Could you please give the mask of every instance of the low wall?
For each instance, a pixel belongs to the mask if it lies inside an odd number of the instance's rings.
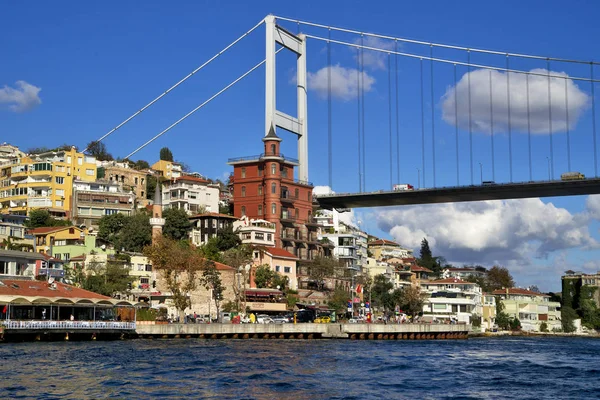
[[[471,325],[400,324],[341,324],[337,323],[327,324],[303,323],[299,324],[172,324],[150,325],[138,325],[136,330],[139,338],[178,338],[182,337],[247,339],[252,338],[285,338],[302,339],[306,338],[357,339],[444,339],[467,338]]]

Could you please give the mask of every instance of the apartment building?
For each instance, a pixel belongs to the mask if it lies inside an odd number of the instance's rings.
[[[550,296],[520,288],[508,288],[494,291],[493,294],[500,297],[504,306],[504,312],[513,318],[518,318],[521,323],[522,330],[527,331],[539,331],[542,322],[546,322],[549,330],[556,328],[561,328],[561,324],[560,303],[549,301]]]
[[[160,173],[163,177],[167,179],[178,178],[183,176],[183,170],[181,164],[175,162],[163,160],[159,160],[151,166],[151,169]]]
[[[119,213],[128,216],[134,212],[135,202],[135,194],[131,192],[124,192],[119,184],[111,182],[90,182],[75,180],[73,184],[73,200],[71,212],[71,219],[77,225],[83,225],[97,229],[100,219],[106,215],[111,215]]]
[[[229,215],[216,213],[204,213],[191,216],[188,220],[192,223],[192,228],[190,232],[190,236],[192,243],[196,246],[200,246],[206,244],[210,238],[216,237],[220,231],[226,230],[232,227],[237,218]]]
[[[283,155],[280,151],[280,144],[281,140],[276,134],[273,128],[262,140],[264,145],[263,153],[259,155],[230,159],[228,164],[233,166],[234,170],[230,179],[233,207],[233,214],[238,218],[245,216],[252,219],[263,219],[274,224],[276,229],[275,246],[284,249],[302,260],[311,260],[323,253],[323,248],[318,240],[318,225],[313,217],[312,191],[313,187],[311,183],[294,179],[294,169],[299,164],[297,160]]]
[[[36,266],[38,262],[44,260],[43,255],[38,253],[9,250],[0,249],[0,278],[9,279],[25,279],[23,278],[33,279],[36,273]]]
[[[38,154],[34,154],[19,158],[14,158],[0,166],[0,212],[27,215],[31,209],[47,209],[53,216],[70,218],[74,180],[93,182],[97,179],[96,158],[77,152],[74,147],[69,150],[50,151]]]
[[[130,167],[128,163],[121,163],[114,161],[109,161],[107,162],[102,162],[103,175],[101,180],[117,183],[121,185],[124,192],[133,192],[135,195],[136,203],[138,207],[144,207],[149,204],[149,200],[147,198],[147,181],[150,170],[137,170]]]
[[[457,278],[444,279],[426,282],[422,283],[421,290],[429,295],[423,307],[423,313],[429,315],[439,320],[447,320],[454,318],[460,322],[471,323],[471,318],[473,314],[481,315],[483,311],[482,304],[482,292],[480,287],[474,283],[463,281]]]
[[[274,223],[261,219],[249,219],[246,215],[240,219],[233,222],[233,229],[239,236],[243,244],[248,244],[254,246],[271,247],[275,247],[275,242],[276,228]]]
[[[192,215],[200,213],[218,213],[219,209],[219,190],[218,186],[210,184],[208,180],[188,175],[181,175],[183,176],[162,182],[162,200],[163,208],[173,208],[185,210],[188,214]]]
[[[402,247],[399,244],[389,240],[383,239],[378,239],[367,242],[368,249],[371,253],[373,257],[377,259],[398,258],[402,259],[407,258],[413,258],[413,251]]]
[[[592,298],[595,302],[597,307],[600,307],[600,272],[590,274],[577,271],[568,270],[561,278],[563,294],[565,290],[569,290],[571,296],[576,304],[578,304],[580,299],[581,291],[582,287],[594,288]]]

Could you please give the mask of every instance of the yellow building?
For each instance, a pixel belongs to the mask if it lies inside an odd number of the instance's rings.
[[[482,310],[482,322],[481,327],[487,330],[493,330],[496,323],[496,300],[495,296],[488,293],[484,293],[482,297],[483,297]]]
[[[160,172],[164,178],[168,179],[177,178],[182,175],[182,167],[180,164],[170,161],[160,160],[152,165],[151,169]]]
[[[38,154],[33,154],[22,157],[16,157],[0,165],[0,212],[13,214],[26,215],[33,209],[48,209],[52,215],[59,217],[69,217],[73,191],[73,180],[95,181],[97,176],[96,158],[77,152],[74,147],[69,150],[50,151]]]
[[[70,256],[64,256],[60,253],[57,254],[55,247],[62,248],[65,246],[84,246],[86,231],[78,227],[72,226],[68,226],[64,227],[43,227],[32,229],[29,232],[34,238],[35,251],[51,255],[59,259],[68,260]]]

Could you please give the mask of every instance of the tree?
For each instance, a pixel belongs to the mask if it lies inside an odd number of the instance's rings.
[[[160,275],[163,280],[166,290],[170,291],[172,295],[172,300],[174,305],[180,313],[180,317],[183,321],[185,309],[191,306],[191,302],[189,294],[197,288],[198,282],[198,274],[211,262],[205,259],[186,242],[177,241],[164,237],[159,237],[155,244],[144,247],[143,253],[151,260],[153,267]]]
[[[328,306],[332,309],[337,313],[345,313],[347,309],[347,305],[351,298],[351,294],[349,293],[341,287],[337,287],[333,292],[332,291],[329,297],[327,302]]]
[[[220,251],[226,251],[237,247],[241,245],[241,240],[238,235],[238,234],[234,232],[232,226],[228,226],[226,229],[220,230],[217,234],[218,242],[217,240],[217,245]]]
[[[520,320],[518,318],[514,318],[510,320],[510,326],[511,330],[520,330],[521,328]]]
[[[215,237],[211,237],[206,243],[199,248],[200,254],[207,259],[218,262],[223,262],[222,254],[219,249],[217,243],[219,238]]]
[[[339,266],[339,261],[330,257],[316,256],[312,263],[308,265],[308,275],[311,280],[315,282],[318,290],[323,290],[325,285],[325,279],[333,277],[336,270]]]
[[[182,209],[171,208],[164,210],[163,217],[165,220],[165,224],[163,228],[163,235],[175,240],[179,240],[187,238],[188,234],[191,224],[189,221],[187,212]]]
[[[171,151],[168,147],[164,147],[160,149],[160,155],[159,159],[161,160],[173,162],[173,155]]]
[[[429,246],[429,244],[426,238],[423,238],[421,244],[420,257],[417,261],[419,265],[432,270],[434,274],[438,275],[442,272],[442,267],[437,257],[433,257],[432,252]],[[445,259],[441,258],[445,261]]]
[[[496,296],[496,324],[502,329],[506,330],[510,328],[510,319],[508,315],[504,312],[505,306],[500,296]]]
[[[494,266],[488,271],[487,276],[487,283],[489,291],[498,290],[504,288],[510,288],[514,287],[514,282],[513,278],[507,268],[503,267]]]
[[[391,293],[393,285],[388,279],[385,275],[381,274],[374,277],[373,284],[371,288],[371,296],[372,304],[382,308],[385,310],[389,310],[391,304],[393,309]]]
[[[213,262],[209,262],[202,270],[202,275],[200,279],[201,284],[208,290],[211,290],[212,295],[212,299],[214,300],[217,312],[218,321],[220,321],[220,317],[221,301],[223,300],[225,287],[223,287],[221,277]]]
[[[274,273],[268,264],[264,264],[257,267],[255,271],[254,280],[255,284],[257,288],[267,288],[273,278]]]
[[[574,332],[576,329],[574,322],[579,317],[576,311],[572,308],[564,305],[561,309],[561,321],[563,332],[568,333]]]
[[[420,254],[420,259],[423,260],[430,260],[434,257],[432,257],[432,253],[430,249],[429,244],[426,238],[423,238],[421,243]]]
[[[117,237],[115,245],[117,249],[123,249],[126,251],[137,252],[141,252],[145,246],[149,245],[152,241],[152,229],[149,222],[149,216],[144,212],[137,212],[137,213],[126,218],[125,222]]]
[[[128,218],[124,214],[118,213],[117,214],[107,215],[103,216],[99,221],[98,239],[103,240],[114,245],[116,244],[118,236],[120,232],[123,228]]]
[[[138,160],[132,163],[132,167],[137,170],[141,170],[150,169],[150,165],[147,161],[143,160]]]
[[[249,245],[242,245],[236,248],[231,248],[224,252],[222,257],[225,264],[230,266],[242,274],[243,284],[243,288],[245,288],[248,281],[248,277],[246,269],[246,266],[251,264],[253,260],[252,255],[252,247]],[[245,300],[245,293],[241,292],[242,288],[235,281],[232,288],[237,301],[238,311],[242,311],[245,312],[246,310],[241,310],[239,305],[242,298]]]
[[[424,303],[426,298],[427,298],[427,294],[421,292],[419,287],[414,286],[410,286],[402,289],[402,295],[400,307],[408,314],[414,316],[422,312]]]
[[[86,273],[83,274],[82,288],[103,295],[112,297],[116,294],[127,293],[129,290],[129,285],[133,282],[133,278],[129,276],[129,269],[125,264],[126,260],[118,259],[109,260],[105,263],[91,262],[88,266]]]
[[[111,161],[115,158],[108,152],[104,143],[97,141],[92,141],[87,144],[87,153],[95,158],[100,161]]]
[[[68,226],[72,225],[71,221],[67,220],[60,220],[55,218],[51,216],[48,210],[44,209],[36,209],[30,211],[28,218],[25,222],[25,226],[30,229],[42,227]]]
[[[156,187],[159,181],[157,177],[154,175],[148,175],[146,181],[146,199],[153,200],[155,195]]]

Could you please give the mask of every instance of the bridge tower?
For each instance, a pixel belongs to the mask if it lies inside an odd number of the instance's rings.
[[[304,34],[295,35],[278,26],[273,15],[265,17],[266,35],[266,61],[265,98],[265,136],[269,135],[272,127],[279,127],[297,135],[298,139],[298,179],[302,181],[308,181],[308,148],[307,125],[307,82],[306,59],[306,38]],[[276,109],[276,43],[297,54],[297,117],[293,117]]]

